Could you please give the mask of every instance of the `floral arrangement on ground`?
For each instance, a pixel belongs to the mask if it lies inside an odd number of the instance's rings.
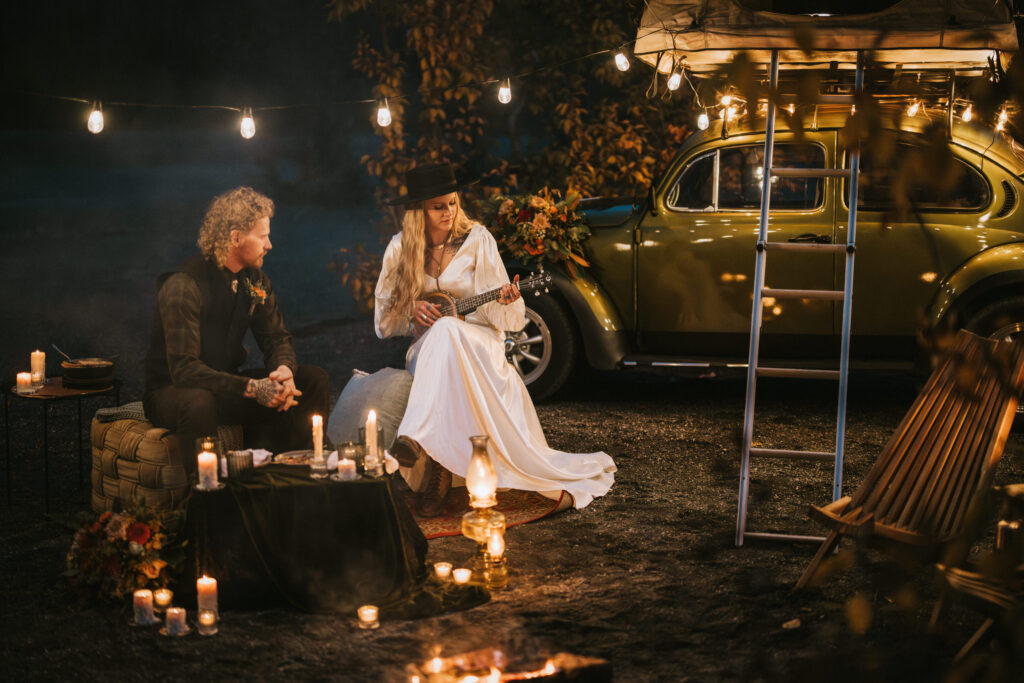
[[[580,198],[579,194],[571,193],[561,200],[558,192],[545,189],[535,194],[505,196],[499,195],[477,203],[484,223],[495,237],[501,251],[527,265],[534,264],[539,266],[544,261],[560,263],[575,277],[577,266],[589,266],[584,256],[583,244],[591,233],[581,214],[576,211]]]
[[[172,568],[183,561],[184,556],[181,547],[169,545],[166,531],[172,514],[140,505],[132,511],[104,512],[96,520],[87,522],[76,532],[66,559],[67,569],[63,575],[71,586],[92,591],[105,599],[121,599],[137,589],[162,587],[168,584]]]

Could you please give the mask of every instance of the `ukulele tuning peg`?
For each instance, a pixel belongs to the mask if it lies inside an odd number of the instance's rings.
[[[537,297],[540,295],[540,291],[538,290],[534,290],[534,296]]]

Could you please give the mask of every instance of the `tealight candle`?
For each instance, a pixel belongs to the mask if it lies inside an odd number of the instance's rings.
[[[452,564],[449,562],[436,562],[434,565],[434,572],[438,580],[444,582],[450,579],[452,571]]]
[[[178,607],[171,607],[166,610],[165,629],[166,635],[180,635],[186,633],[188,629],[186,622],[186,609]]]
[[[358,608],[357,612],[360,628],[365,629],[374,629],[379,627],[379,623],[378,619],[379,613],[378,607],[373,605],[365,605]]]
[[[472,570],[467,568],[458,568],[453,570],[452,574],[454,579],[454,582],[459,585],[463,585],[468,583],[472,575]]]
[[[312,417],[312,437],[314,448],[314,458],[319,459],[323,459],[323,419],[321,415],[315,414]]]
[[[153,592],[147,589],[139,589],[134,592],[133,597],[134,620],[136,625],[150,625],[157,622],[154,612],[153,603]]]
[[[16,376],[16,389],[18,393],[31,393],[33,392],[31,372],[19,372]]]
[[[162,588],[153,592],[153,597],[156,608],[162,611],[170,606],[173,597],[173,593],[170,589]]]
[[[218,476],[217,472],[218,464],[218,457],[213,453],[208,451],[204,451],[197,455],[198,465],[198,475],[199,481],[198,488],[205,490],[213,490],[217,488],[218,482]]]
[[[40,350],[35,350],[30,355],[31,379],[33,385],[40,386],[45,384],[45,353]]]
[[[199,611],[198,620],[198,632],[202,635],[213,635],[218,632],[217,621],[217,615],[215,611],[203,609]]]
[[[355,479],[357,475],[356,470],[356,464],[354,460],[346,458],[341,458],[338,462],[337,469],[339,477],[340,478],[347,481]]]
[[[216,579],[205,575],[196,580],[197,600],[197,605],[199,610],[209,610],[216,613],[218,611],[217,588],[217,583]]]

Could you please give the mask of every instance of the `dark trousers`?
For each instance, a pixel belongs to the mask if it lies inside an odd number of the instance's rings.
[[[316,366],[300,365],[295,372],[295,385],[302,395],[297,398],[298,404],[284,412],[262,406],[253,399],[237,396],[219,395],[204,389],[169,386],[147,393],[143,399],[146,416],[155,426],[169,429],[177,434],[179,441],[179,453],[186,470],[191,473],[197,468],[194,439],[215,434],[219,424],[242,424],[246,448],[264,448],[275,453],[312,447],[311,415],[316,414],[328,418],[329,382],[327,372]],[[242,374],[256,378],[267,377],[268,370],[244,370]]]

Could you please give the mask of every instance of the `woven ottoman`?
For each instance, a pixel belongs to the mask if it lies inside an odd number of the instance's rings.
[[[144,499],[148,507],[174,509],[185,499],[188,489],[188,475],[178,455],[178,438],[174,433],[138,419],[122,419],[104,422],[94,418],[91,425],[92,465],[91,479],[92,487],[91,504],[95,512],[132,507]],[[225,450],[241,448],[242,430],[240,425],[226,425],[218,428],[218,433]]]

